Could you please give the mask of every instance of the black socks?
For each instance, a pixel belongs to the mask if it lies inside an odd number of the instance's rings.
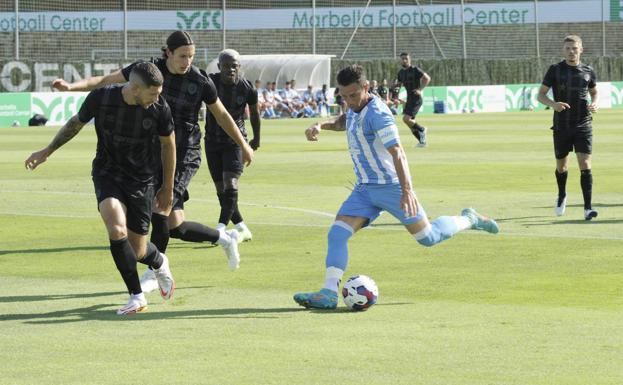
[[[568,174],[567,170],[559,174],[558,170],[555,170],[555,174],[557,182],[558,188],[558,203],[559,207],[566,194],[566,185]]]
[[[110,240],[110,250],[118,270],[127,287],[129,294],[138,294],[142,292],[138,276],[136,262],[136,256],[126,236],[126,238],[118,240]]]
[[[150,240],[156,247],[160,252],[165,253],[168,245],[170,234],[169,236],[168,217],[160,214],[152,213],[151,221],[152,227],[152,231]]]
[[[185,221],[179,226],[170,230],[170,236],[173,238],[191,242],[210,242],[215,243],[220,237],[219,231],[196,222]]]
[[[228,224],[237,208],[238,194],[238,189],[226,189],[219,198],[221,205],[221,210],[219,219],[219,223]]]
[[[581,170],[581,186],[583,195],[584,203],[584,210],[592,209],[592,188],[593,180],[592,176],[591,169]]]
[[[154,244],[148,241],[147,246],[147,250],[145,256],[139,261],[143,264],[147,265],[152,269],[158,269],[162,266],[163,260],[162,255]]]

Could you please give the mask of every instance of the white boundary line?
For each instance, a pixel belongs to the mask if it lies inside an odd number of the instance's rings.
[[[533,233],[503,232],[500,236],[530,237],[545,238],[572,239],[592,239],[622,241],[623,237],[609,236],[587,236],[568,234],[570,235],[564,235]],[[334,218],[336,214],[326,212],[295,207],[279,206],[267,204],[248,203],[238,202],[242,205],[247,206],[305,213],[328,218]],[[86,215],[27,213],[23,212],[0,211],[0,215],[7,215],[24,217],[28,216],[33,217],[63,218],[80,219],[98,219],[100,216],[92,215]],[[16,193],[21,194],[25,193],[38,194],[69,195],[90,196],[94,193],[88,192],[69,192],[45,190],[46,191],[32,190],[0,190],[0,193]],[[276,226],[305,227],[317,227],[326,228],[330,224],[299,224],[266,222],[255,222],[257,225]],[[372,226],[365,229],[379,231],[406,231],[400,225],[396,224],[396,227],[386,227]],[[216,203],[216,200],[212,200],[200,198],[193,198],[193,200],[200,202]],[[471,232],[471,234],[480,234],[477,232]]]
[[[502,237],[506,236],[517,237],[555,238],[560,239],[589,239],[602,240],[623,241],[623,237],[603,236],[561,235],[537,233],[527,233],[503,232],[497,237]],[[99,216],[87,216],[63,214],[47,214],[35,213],[13,212],[6,212],[0,211],[0,215],[27,217],[61,218],[78,219],[99,219]],[[296,227],[319,228],[328,228],[330,223],[324,224],[278,223],[272,222],[254,221],[253,223],[259,225],[281,227]],[[363,229],[369,231],[396,231],[405,232],[404,228],[398,224],[389,224],[396,227],[380,226],[372,226]],[[470,231],[465,234],[483,236],[487,235],[480,232]],[[278,205],[271,208],[279,209]],[[301,210],[299,211],[310,211],[312,210]],[[264,205],[255,205],[259,207]]]

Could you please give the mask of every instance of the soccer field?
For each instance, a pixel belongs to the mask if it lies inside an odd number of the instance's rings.
[[[399,123],[417,194],[430,216],[453,215],[470,206],[497,219],[502,231],[496,236],[468,230],[433,248],[420,247],[390,215],[383,214],[372,228],[363,230],[350,240],[350,261],[346,275],[367,274],[380,286],[379,303],[364,313],[347,312],[342,302],[336,311],[311,311],[298,307],[291,298],[296,291],[318,290],[324,279],[326,232],[355,180],[343,133],[323,132],[316,143],[305,142],[303,132],[312,120],[263,121],[262,146],[241,180],[240,208],[255,238],[241,246],[241,269],[231,274],[221,248],[172,240],[167,253],[178,288],[170,302],[151,292],[148,311],[129,318],[114,313],[128,298],[109,251],[105,229],[98,215],[90,174],[96,136],[90,125],[34,172],[24,170],[23,160],[49,142],[58,128],[0,128],[0,377],[0,384],[426,384],[510,384],[619,385],[623,383],[623,176],[621,110],[601,110],[594,119],[593,200],[600,217],[591,222],[584,222],[579,172],[574,159],[569,169],[567,214],[561,218],[553,215],[556,188],[549,112],[423,116],[420,121],[429,128],[429,148],[416,149],[413,136]],[[205,162],[191,185],[191,199],[186,206],[187,218],[214,226],[218,218],[218,204]]]

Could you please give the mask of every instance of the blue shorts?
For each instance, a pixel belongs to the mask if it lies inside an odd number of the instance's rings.
[[[400,184],[358,184],[347,199],[343,203],[338,212],[338,215],[340,215],[369,218],[366,226],[373,222],[381,213],[384,209],[398,219],[402,224],[406,225],[416,223],[426,216],[426,214],[422,206],[418,203],[418,211],[416,216],[412,217],[407,217],[406,213],[402,210],[400,202],[402,193]]]

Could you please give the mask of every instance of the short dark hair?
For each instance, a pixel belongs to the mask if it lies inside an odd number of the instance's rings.
[[[172,53],[176,49],[182,46],[195,45],[190,35],[185,31],[176,31],[170,34],[166,41],[166,46],[162,47],[161,49],[163,53],[163,57],[165,58],[167,57],[166,52],[168,48]]]
[[[339,71],[337,75],[337,81],[338,85],[343,87],[355,83],[357,83],[362,86],[366,84],[367,81],[363,67],[357,64],[353,64]]]
[[[400,57],[406,56],[410,56],[410,54],[406,52],[402,52],[400,55]]]
[[[564,39],[563,43],[569,42],[573,42],[578,43],[581,47],[582,45],[582,39],[577,35],[566,35]]]
[[[141,85],[145,87],[162,86],[164,82],[163,76],[159,69],[158,69],[156,65],[150,62],[141,62],[133,66],[129,77],[130,82],[137,82]]]

